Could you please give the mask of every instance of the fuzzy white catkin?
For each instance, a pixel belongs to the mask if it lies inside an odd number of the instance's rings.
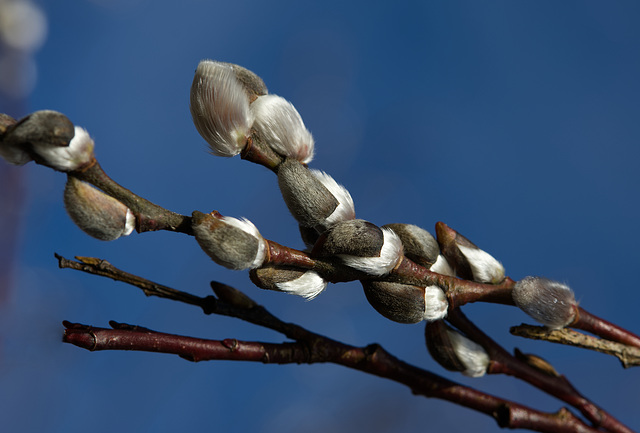
[[[436,286],[427,286],[425,289],[425,296],[424,294],[425,305],[424,320],[429,322],[442,319],[447,316],[448,308],[449,304],[445,294],[442,289]]]
[[[353,268],[370,275],[382,276],[390,272],[396,267],[403,256],[403,246],[401,241],[397,234],[390,229],[382,228],[384,238],[384,242],[378,257],[361,257],[343,254],[338,255],[346,265]]]
[[[230,157],[239,154],[246,145],[248,135],[253,122],[253,114],[249,108],[249,97],[238,80],[236,74],[231,65],[210,60],[203,60],[198,65],[191,88],[190,99],[190,109],[195,127],[209,145],[212,153],[218,156]]]
[[[478,248],[474,248],[458,245],[461,252],[466,258],[471,268],[474,281],[482,283],[498,283],[504,279],[505,273],[504,268],[500,262],[488,253]]]
[[[276,95],[265,95],[257,98],[250,107],[255,119],[253,126],[259,133],[264,140],[276,153],[299,161],[306,164],[312,161],[314,154],[314,141],[312,136],[305,126],[301,116],[293,105],[285,99]]]
[[[483,347],[459,333],[448,328],[446,331],[449,337],[456,355],[460,361],[465,367],[463,374],[470,377],[480,377],[484,375],[489,364],[490,359]]]
[[[308,300],[312,300],[325,290],[327,282],[314,271],[307,271],[299,277],[289,281],[276,283],[277,288],[282,291],[300,296]]]

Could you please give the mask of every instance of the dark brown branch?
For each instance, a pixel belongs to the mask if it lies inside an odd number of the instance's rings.
[[[640,349],[623,344],[598,338],[568,329],[552,330],[545,327],[522,324],[521,325],[512,327],[509,331],[514,335],[532,339],[544,340],[550,342],[568,345],[596,351],[617,357],[625,368],[636,366],[640,365]]]
[[[136,350],[176,354],[191,361],[214,360],[239,360],[269,363],[306,363],[331,362],[401,383],[409,387],[415,394],[447,400],[491,416],[502,428],[523,428],[542,432],[565,433],[593,433],[599,431],[586,425],[564,408],[554,414],[546,413],[463,386],[399,360],[377,345],[360,348],[346,345],[307,331],[305,336],[312,341],[279,344],[255,342],[246,342],[230,339],[219,341],[180,336],[115,324],[116,329],[99,328],[65,322],[64,341],[90,350]]]
[[[551,368],[544,371],[529,364],[515,357],[509,353],[486,334],[465,316],[459,308],[450,312],[447,320],[473,340],[484,347],[489,355],[491,362],[487,374],[504,374],[516,377],[577,408],[594,426],[606,429],[607,431],[619,433],[632,433],[631,429],[624,425],[608,413],[581,395],[565,377],[558,374]],[[554,373],[549,373],[550,369]]]

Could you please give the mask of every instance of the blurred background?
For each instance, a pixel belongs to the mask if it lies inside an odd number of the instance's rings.
[[[268,239],[302,249],[295,222],[281,200],[273,173],[245,161],[212,157],[191,123],[188,104],[193,72],[203,57],[237,63],[259,73],[271,91],[293,102],[316,139],[316,157],[310,166],[326,171],[351,191],[358,216],[380,225],[393,222],[413,223],[433,231],[435,221],[444,221],[503,262],[512,279],[538,274],[571,284],[583,308],[640,333],[640,293],[633,271],[638,269],[640,159],[640,5],[621,1],[471,1],[357,2],[120,0],[24,1],[0,0],[0,109],[17,118],[39,109],[57,109],[93,135],[99,162],[113,179],[146,198],[179,213],[217,210],[226,215],[249,218]],[[332,365],[269,365],[227,362],[190,363],[172,355],[126,352],[90,352],[61,343],[62,319],[105,327],[110,319],[166,332],[216,339],[230,338],[282,342],[282,336],[229,318],[204,316],[197,308],[146,296],[127,285],[57,267],[53,253],[100,257],[127,271],[202,296],[209,294],[209,280],[219,280],[243,290],[282,319],[353,345],[381,344],[399,358],[460,382],[550,412],[564,405],[526,385],[504,377],[467,378],[445,371],[429,358],[423,342],[423,325],[398,325],[377,314],[367,303],[359,283],[332,285],[313,302],[253,287],[246,273],[225,270],[211,262],[190,237],[172,233],[145,233],[106,243],[85,236],[67,217],[61,200],[65,176],[33,163],[17,168],[0,162],[0,289],[0,421],[5,431],[38,432],[189,431],[326,432],[493,432],[499,429],[492,419],[452,404],[416,396],[401,385]],[[512,307],[472,304],[464,312],[504,346],[544,356],[581,391],[634,429],[640,429],[640,369],[624,370],[614,357],[509,336],[508,327],[531,320]]]

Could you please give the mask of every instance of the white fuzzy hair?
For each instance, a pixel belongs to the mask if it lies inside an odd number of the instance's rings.
[[[465,367],[463,374],[470,377],[480,377],[484,375],[489,364],[490,359],[483,347],[456,331],[448,329],[445,331],[447,332],[455,352],[458,358]]]
[[[259,97],[251,104],[250,108],[255,118],[253,126],[261,135],[269,146],[278,154],[295,159],[307,165],[314,157],[314,141],[312,135],[306,128],[300,115],[294,106],[288,100],[276,95],[265,95]]]
[[[93,156],[94,142],[86,130],[80,127],[76,126],[74,130],[75,134],[68,146],[55,146],[47,144],[40,144],[34,145],[33,150],[45,161],[47,165],[57,170],[65,172],[75,170],[89,163]]]
[[[285,282],[277,283],[276,285],[278,289],[284,292],[297,295],[309,300],[313,299],[326,289],[327,283],[320,275],[313,271],[307,271],[298,278]]]
[[[423,316],[425,321],[429,322],[445,318],[447,315],[449,304],[446,296],[442,289],[437,286],[426,286],[424,296],[425,304],[425,311]]]
[[[331,193],[339,203],[335,210],[325,220],[324,225],[327,229],[339,222],[355,219],[355,209],[353,200],[348,190],[343,186],[339,184],[328,174],[319,170],[312,169],[311,172]]]
[[[403,256],[403,246],[401,241],[397,234],[390,229],[386,228],[382,228],[384,238],[384,242],[378,257],[361,257],[343,254],[338,255],[346,265],[353,268],[370,275],[381,276],[390,272],[396,267]]]
[[[480,249],[458,245],[458,247],[469,263],[472,271],[474,281],[482,283],[498,283],[504,280],[505,272],[504,268],[500,262],[488,253]]]
[[[209,144],[211,152],[218,156],[230,157],[239,154],[245,146],[250,129],[253,123],[253,115],[249,109],[249,97],[236,77],[236,73],[231,65],[210,60],[202,60],[196,70],[190,93],[190,108],[194,124],[199,133]]]

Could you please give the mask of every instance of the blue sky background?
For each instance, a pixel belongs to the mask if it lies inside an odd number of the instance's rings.
[[[152,201],[180,213],[217,210],[226,215],[250,218],[266,238],[301,249],[296,224],[281,200],[273,173],[245,161],[212,157],[192,124],[188,106],[190,85],[199,59],[208,58],[238,63],[260,74],[271,92],[292,100],[315,137],[317,155],[311,166],[328,172],[352,192],[358,217],[380,224],[406,221],[432,230],[436,221],[444,221],[502,261],[513,279],[539,274],[571,284],[584,308],[640,333],[640,291],[633,272],[638,271],[640,158],[640,5],[627,1],[431,1],[417,2],[181,1],[40,1],[49,21],[48,39],[36,56],[39,77],[26,110],[56,109],[92,134],[100,163],[115,180]],[[110,319],[163,331],[214,339],[231,338],[280,342],[282,336],[228,318],[203,316],[196,308],[142,295],[124,284],[58,268],[52,253],[101,257],[130,272],[204,296],[213,279],[237,286],[283,319],[357,346],[377,342],[401,358],[454,380],[552,412],[564,405],[526,385],[503,377],[466,378],[443,370],[430,359],[423,344],[423,325],[399,325],[386,320],[369,307],[358,284],[332,285],[313,302],[255,288],[245,274],[215,266],[190,237],[172,233],[147,233],[104,244],[85,235],[67,218],[61,199],[65,176],[32,163],[22,168],[25,196],[19,227],[3,227],[20,234],[13,288],[1,309],[0,418],[5,431],[42,432],[126,431],[391,432],[492,432],[499,429],[492,419],[446,402],[416,397],[400,385],[333,365],[281,366],[226,362],[189,363],[175,356],[127,352],[90,352],[61,343],[62,319],[105,327]],[[635,429],[640,429],[640,369],[622,370],[616,358],[509,336],[508,327],[530,321],[522,312],[503,306],[473,305],[464,312],[510,350],[514,347],[545,357],[581,391]]]

